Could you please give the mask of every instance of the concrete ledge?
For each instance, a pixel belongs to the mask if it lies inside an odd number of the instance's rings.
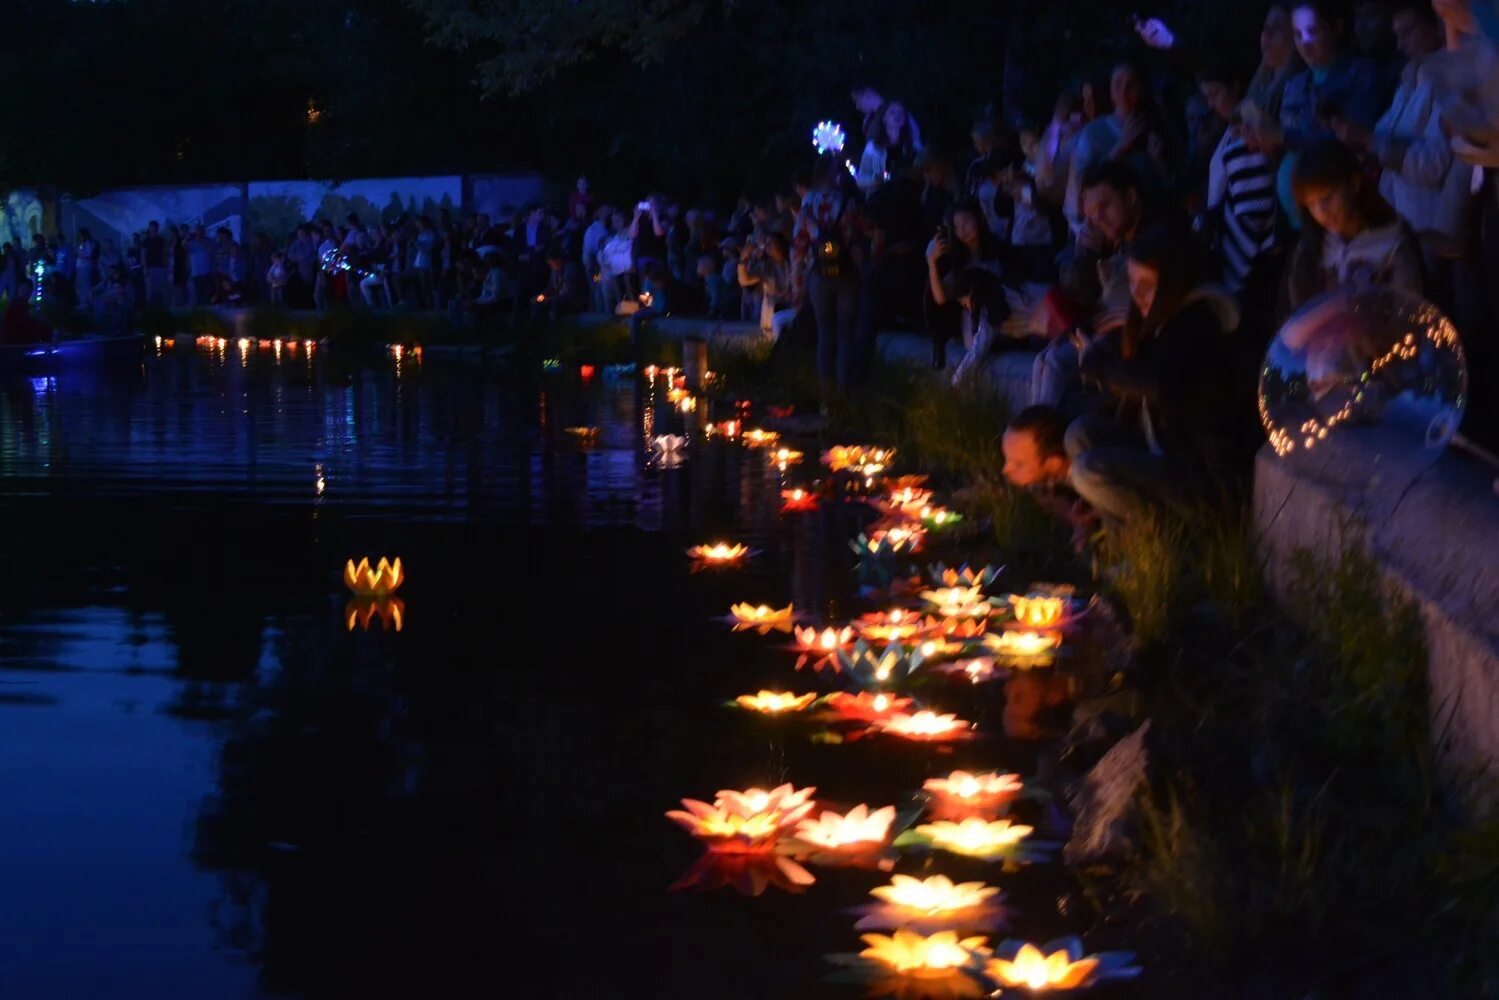
[[[1005,399],[1014,411],[1030,405],[1032,372],[1036,353],[1024,350],[1007,350],[995,354],[984,363],[980,377]],[[879,336],[877,347],[880,356],[888,362],[931,370],[932,344],[927,336],[911,333],[886,333]],[[961,342],[949,341],[946,346],[946,365],[941,373],[949,382],[963,353]]]
[[[1359,538],[1397,591],[1417,604],[1425,631],[1434,728],[1444,739],[1437,751],[1455,767],[1480,767],[1499,763],[1499,501],[1493,494],[1494,472],[1451,450],[1407,487],[1340,488],[1313,480],[1275,457],[1266,446],[1255,459],[1254,509],[1270,586],[1284,600],[1293,580],[1291,557],[1302,548],[1321,558],[1337,558],[1344,543]]]

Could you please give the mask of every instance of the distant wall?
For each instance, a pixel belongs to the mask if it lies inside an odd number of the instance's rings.
[[[33,234],[45,231],[46,212],[45,207],[37,192],[29,190],[17,190],[9,193],[0,204],[0,242],[16,241],[29,246]]]
[[[164,227],[169,224],[202,225],[210,231],[222,227],[230,228],[237,240],[241,235],[244,212],[243,185],[233,184],[110,190],[90,198],[61,201],[61,223],[64,233],[75,239],[80,228],[88,228],[95,239],[103,243],[108,240],[123,248],[132,233],[144,230],[153,219]]]
[[[443,208],[460,217],[464,209],[464,179],[460,174],[452,176],[363,179],[340,182],[322,181],[283,181],[251,182],[247,187],[247,233],[265,233],[279,240],[300,224],[315,219],[327,219],[341,226],[350,212],[356,213],[365,225],[379,222],[392,223],[403,213],[437,216]]]
[[[470,177],[469,205],[475,214],[486,214],[498,224],[508,212],[518,212],[531,203],[548,201],[552,188],[540,175],[528,174],[511,175],[477,175]]]

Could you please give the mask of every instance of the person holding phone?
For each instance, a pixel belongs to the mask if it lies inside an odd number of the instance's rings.
[[[636,273],[643,276],[650,264],[658,264],[663,268],[667,267],[668,259],[667,237],[669,230],[669,221],[665,208],[665,195],[652,194],[649,198],[637,203],[629,230]]]

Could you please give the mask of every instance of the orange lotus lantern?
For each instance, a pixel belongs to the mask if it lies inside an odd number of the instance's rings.
[[[697,407],[697,400],[695,396],[688,395],[678,401],[676,405],[679,411],[684,414],[694,412]]]
[[[987,619],[982,617],[938,617],[928,616],[923,621],[923,632],[955,640],[972,641],[985,635],[987,631]]]
[[[915,703],[913,698],[895,696],[885,692],[866,692],[855,693],[837,692],[827,697],[823,703],[843,720],[872,723],[897,714],[903,714]]]
[[[1064,596],[1037,594],[1022,595],[1010,595],[1008,599],[1016,622],[1021,627],[1033,629],[1054,629],[1062,625],[1069,611],[1069,599]]]
[[[973,734],[973,724],[950,714],[939,713],[928,710],[922,710],[912,714],[893,714],[877,721],[875,725],[880,732],[917,742],[949,742],[970,739]]]
[[[749,447],[754,448],[764,447],[776,443],[779,439],[779,434],[773,431],[756,428],[744,432],[742,436],[743,443]]]
[[[377,620],[382,631],[403,631],[405,607],[403,601],[395,596],[386,598],[353,598],[348,601],[345,608],[346,623],[348,631],[354,631],[356,626],[367,632]]]
[[[670,404],[675,405],[679,404],[684,399],[690,398],[690,393],[685,388],[674,386],[667,390],[667,399]]]
[[[875,558],[913,553],[919,550],[924,539],[925,531],[918,527],[898,526],[871,531],[867,536],[862,534],[849,543],[852,550],[861,557]]]
[[[797,840],[822,852],[838,854],[866,854],[884,847],[890,838],[890,829],[896,817],[895,806],[888,806],[873,810],[864,804],[858,804],[844,814],[825,811],[815,817],[801,820],[796,827],[795,835]]]
[[[693,799],[682,799],[685,810],[668,811],[667,816],[705,844],[709,851],[721,853],[753,853],[771,850],[782,836],[793,828],[816,807],[810,796],[816,789],[809,788],[797,791],[788,784],[769,790],[751,788],[742,792],[729,790],[720,791],[713,805]]]
[[[869,893],[881,902],[859,909],[863,916],[856,925],[856,929],[883,928],[901,928],[917,931],[932,927],[940,929],[958,927],[977,929],[999,927],[1005,922],[1005,910],[998,904],[1002,896],[1000,889],[978,882],[955,883],[944,875],[935,875],[922,879],[896,873],[888,885],[876,887]]]
[[[599,428],[591,426],[575,426],[564,428],[565,432],[576,440],[583,444],[592,444],[596,442],[599,435]]]
[[[946,977],[959,970],[972,967],[986,955],[981,950],[988,938],[979,936],[960,939],[956,931],[942,931],[928,937],[907,930],[897,930],[890,936],[875,934],[863,935],[861,939],[869,946],[860,953],[860,957],[887,966],[890,970],[903,975]]]
[[[364,597],[380,597],[389,596],[399,589],[404,581],[403,569],[399,556],[391,562],[382,556],[375,567],[371,566],[367,556],[356,565],[351,558],[346,564],[343,578],[347,587],[357,595]]]
[[[789,604],[784,608],[776,609],[766,605],[753,605],[746,603],[738,603],[730,606],[730,620],[734,623],[735,631],[751,628],[767,631],[774,629],[789,631],[792,626],[794,607]]]
[[[783,513],[803,512],[815,510],[818,506],[820,500],[815,493],[799,487],[791,490],[783,490],[781,494],[783,502],[781,509]]]
[[[1024,789],[1018,775],[993,772],[972,773],[957,769],[944,778],[927,779],[923,785],[923,790],[931,795],[935,812],[947,816],[961,816],[996,812],[1004,808]]]
[[[812,627],[798,627],[793,630],[796,642],[792,648],[801,654],[796,664],[797,669],[810,662],[816,672],[831,661],[836,669],[836,657],[840,650],[847,648],[853,642],[854,632],[850,626],[839,629],[828,627],[820,632]]]
[[[786,447],[781,447],[771,453],[774,463],[781,471],[785,471],[789,465],[800,463],[804,457],[803,453]]]
[[[888,643],[901,642],[923,633],[925,627],[919,616],[905,609],[896,608],[886,611],[863,615],[855,625],[860,637],[867,641]]]
[[[753,552],[749,547],[736,543],[718,542],[710,545],[702,545],[694,546],[686,550],[688,556],[695,561],[702,564],[717,566],[738,564]]]
[[[789,692],[779,692],[760,690],[756,694],[738,696],[733,703],[743,709],[760,713],[774,715],[799,712],[810,706],[817,696],[814,692],[800,695]]]
[[[1107,980],[1134,978],[1141,969],[1133,965],[1134,955],[1128,952],[1104,952],[1086,956],[1079,938],[1072,936],[1037,946],[1028,942],[1006,941],[985,964],[985,974],[1004,989],[1024,989],[1032,994],[1083,989]]]
[[[929,504],[933,493],[929,490],[911,486],[905,486],[892,490],[887,499],[888,505],[897,510],[912,510],[919,509]]]
[[[952,527],[964,519],[962,515],[944,507],[929,504],[921,506],[917,512],[917,517],[928,530],[940,530]]]
[[[921,661],[925,661],[954,656],[963,652],[968,647],[964,643],[954,641],[944,636],[939,635],[922,641],[916,646],[916,651]]]
[[[1061,643],[1061,636],[1055,631],[1028,631],[1015,629],[985,635],[982,641],[986,648],[1011,661],[1018,667],[1044,665]]]
[[[1033,827],[1015,824],[1006,819],[988,820],[974,815],[957,822],[938,821],[916,827],[915,834],[927,839],[931,846],[960,855],[984,859],[990,859],[1010,854],[1035,831]]]

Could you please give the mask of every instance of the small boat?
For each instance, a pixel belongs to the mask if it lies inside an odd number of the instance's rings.
[[[139,361],[145,337],[139,334],[87,335],[38,343],[0,345],[0,371],[36,371],[78,366],[90,366]]]

